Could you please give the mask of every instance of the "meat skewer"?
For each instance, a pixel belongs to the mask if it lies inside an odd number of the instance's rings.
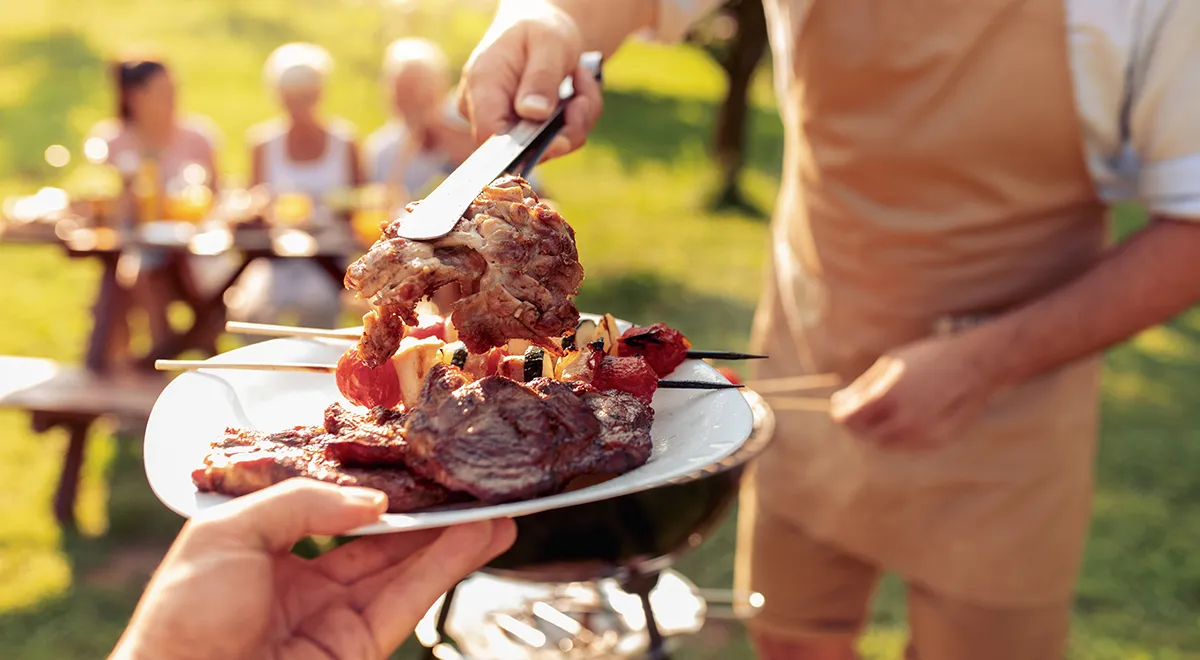
[[[288,371],[312,373],[337,373],[337,365],[310,363],[272,363],[250,362],[245,363],[225,362],[214,362],[202,360],[172,360],[160,359],[155,362],[155,369],[161,371],[191,371],[203,369],[255,371]],[[745,386],[739,384],[692,380],[660,380],[657,385],[661,389],[738,389]]]
[[[336,329],[321,329],[230,321],[225,328],[227,332],[247,335],[277,337],[301,337],[355,340],[362,336],[362,328]],[[714,350],[695,350],[689,349],[686,354],[687,359],[714,360],[727,360],[732,361],[765,359],[769,356],[741,352]]]

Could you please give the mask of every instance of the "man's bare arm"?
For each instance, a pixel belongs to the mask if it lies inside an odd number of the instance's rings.
[[[600,51],[607,57],[612,55],[629,35],[656,24],[658,0],[544,0],[571,17],[579,28],[582,39],[584,51]],[[523,5],[528,5],[529,0],[504,0],[501,11],[525,12]]]
[[[980,366],[1000,386],[1013,385],[1105,349],[1172,318],[1200,300],[1200,223],[1156,217],[1149,225],[1113,249],[1109,255],[1082,276],[1034,302],[1003,315],[966,333],[961,339],[970,343]]]

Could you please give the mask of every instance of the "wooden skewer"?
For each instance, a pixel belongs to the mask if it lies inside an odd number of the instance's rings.
[[[250,335],[280,337],[299,337],[345,339],[357,339],[361,334],[361,328],[353,328],[338,330],[309,328],[230,321],[225,325],[226,332]]]
[[[218,362],[199,360],[156,360],[155,365],[156,370],[165,371],[190,371],[204,369],[235,370],[264,371],[289,371],[313,373],[336,373],[336,365],[308,363],[293,363],[281,364]]]
[[[835,387],[841,384],[841,379],[839,375],[832,373],[826,373],[789,377],[748,380],[746,385],[761,394],[791,392],[824,388],[829,387]]]

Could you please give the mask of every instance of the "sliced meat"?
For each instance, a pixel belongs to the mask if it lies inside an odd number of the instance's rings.
[[[603,427],[598,439],[600,444],[599,451],[580,459],[594,461],[588,464],[586,471],[624,473],[642,465],[650,458],[653,446],[650,430],[654,419],[654,410],[648,403],[638,396],[623,391],[608,390],[599,392],[585,392],[579,396]]]
[[[463,499],[440,485],[418,477],[403,467],[383,468],[348,467],[328,458],[326,454],[326,446],[333,438],[324,427],[296,427],[280,433],[270,433],[241,429],[227,429],[225,436],[214,443],[202,466],[193,472],[193,481],[199,490],[237,496],[248,494],[293,477],[306,477],[340,485],[375,488],[387,494],[389,501],[389,512],[402,513]]]
[[[347,410],[336,402],[325,409],[324,428],[331,437],[325,443],[325,456],[345,466],[373,466],[404,465],[408,447],[402,434],[406,414],[400,410],[377,407],[363,413]]]
[[[560,490],[571,480],[584,474],[625,472],[644,463],[650,457],[649,430],[653,417],[649,408],[629,395],[593,392],[548,379],[537,379],[528,386],[495,375],[471,382],[456,368],[439,364],[428,373],[419,403],[406,420],[405,435],[409,450],[409,466],[415,473],[449,488],[466,492],[485,502],[496,503],[546,495]],[[615,431],[613,438],[602,437],[608,427]],[[603,402],[617,396],[613,404]]]

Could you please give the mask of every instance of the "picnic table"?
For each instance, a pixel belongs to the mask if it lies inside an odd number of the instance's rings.
[[[133,305],[132,290],[121,282],[121,260],[137,250],[148,249],[167,253],[168,259],[164,276],[173,278],[184,302],[193,310],[193,319],[186,329],[152,345],[135,363],[140,369],[151,370],[156,360],[171,358],[190,350],[215,353],[215,336],[223,326],[227,312],[225,297],[249,264],[259,259],[305,259],[317,265],[340,287],[344,276],[347,259],[361,249],[346,232],[289,227],[201,228],[189,223],[157,223],[143,228],[151,231],[117,232],[105,229],[79,229],[63,232],[63,245],[69,258],[99,258],[103,267],[94,313],[96,319],[86,361],[90,368],[101,371],[107,370],[106,357],[117,318]],[[214,256],[234,255],[236,265],[214,288],[207,290],[192,277],[186,263],[187,256]]]
[[[319,265],[340,287],[348,258],[361,250],[349,233],[298,227],[272,227],[248,225],[238,228],[180,223],[151,223],[133,228],[90,227],[74,218],[0,227],[0,243],[56,244],[72,259],[97,259],[103,267],[92,309],[94,320],[82,366],[71,366],[36,358],[0,356],[0,407],[30,412],[32,429],[40,434],[54,428],[66,429],[69,439],[54,505],[55,518],[65,526],[74,525],[74,507],[87,436],[94,422],[108,416],[145,422],[167,379],[153,370],[155,360],[173,358],[192,349],[214,354],[216,336],[223,330],[226,314],[225,295],[249,264],[258,259],[307,259]],[[119,324],[135,302],[127,265],[141,249],[167,254],[164,276],[175,278],[176,289],[194,313],[189,327],[152,344],[146,352],[123,364],[115,360],[114,339]],[[203,287],[188,274],[187,257],[231,255],[236,266],[214,287]]]

